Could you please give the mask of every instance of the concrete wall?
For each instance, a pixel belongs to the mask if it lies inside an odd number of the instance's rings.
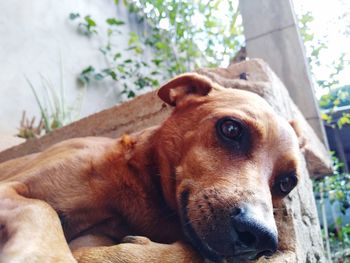
[[[298,28],[298,24],[292,3],[292,0],[266,0],[262,1],[248,0],[240,0],[239,5],[242,17],[246,42],[247,55],[251,58],[260,58],[266,61],[286,86],[293,100],[302,112],[305,118],[315,131],[321,140],[327,145],[323,125],[321,124],[319,112],[310,75],[309,69],[305,54],[304,46]]]
[[[57,89],[60,85],[61,78],[60,69],[62,59],[63,76],[68,106],[77,106],[76,98],[84,93],[83,89],[77,85],[76,77],[85,66],[92,65],[103,68],[106,64],[98,49],[103,41],[100,37],[93,37],[89,39],[76,33],[76,23],[69,22],[68,15],[72,12],[77,12],[83,15],[90,14],[97,22],[100,32],[104,33],[106,28],[102,26],[106,18],[116,16],[128,24],[122,27],[123,33],[118,42],[122,45],[127,45],[129,31],[144,30],[143,25],[138,23],[135,17],[129,15],[121,3],[117,8],[112,0],[101,0],[97,1],[89,0],[34,0],[28,1],[13,0],[9,1],[0,1],[0,103],[1,107],[0,116],[0,134],[16,134],[23,110],[26,110],[29,116],[40,116],[33,94],[25,79],[25,75],[39,91],[41,83],[40,74],[49,80]],[[116,83],[105,82],[101,85],[95,85],[86,91],[81,109],[81,116],[85,116],[113,105],[120,99],[120,94],[116,90]],[[149,57],[151,52],[147,51],[145,56]]]

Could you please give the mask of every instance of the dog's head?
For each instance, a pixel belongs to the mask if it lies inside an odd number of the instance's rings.
[[[157,93],[163,101],[175,107],[173,114],[166,120],[159,133],[161,145],[158,146],[161,181],[165,198],[168,204],[179,212],[184,231],[188,238],[204,257],[216,262],[221,262],[224,258],[242,261],[254,259],[264,255],[272,255],[277,249],[277,229],[273,214],[273,201],[277,201],[285,196],[296,186],[298,179],[298,139],[291,125],[285,120],[279,117],[262,98],[251,92],[233,89],[224,89],[206,78],[197,74],[184,74],[163,85]]]

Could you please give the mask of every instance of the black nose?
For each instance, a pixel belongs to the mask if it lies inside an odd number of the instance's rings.
[[[246,209],[244,208],[235,208],[231,214],[232,225],[236,234],[235,237],[234,244],[235,254],[250,254],[255,253],[255,258],[259,258],[261,256],[270,256],[276,252],[278,243],[277,234],[274,230],[272,230],[262,222]]]

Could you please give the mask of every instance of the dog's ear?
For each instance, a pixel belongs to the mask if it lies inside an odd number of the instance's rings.
[[[306,145],[306,139],[303,135],[302,128],[301,129],[300,124],[297,120],[293,119],[294,120],[290,120],[289,123],[292,127],[296,134],[298,138],[299,144],[300,149],[303,151]]]
[[[200,96],[205,96],[211,91],[213,83],[210,79],[204,76],[194,73],[188,73],[177,76],[162,86],[158,91],[158,95],[163,101],[172,106],[176,106],[179,101],[187,95],[192,94]]]

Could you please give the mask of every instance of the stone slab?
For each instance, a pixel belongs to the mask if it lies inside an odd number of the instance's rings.
[[[288,0],[284,1],[268,0],[259,1],[259,3],[255,0],[244,0],[239,2],[239,7],[241,14],[250,19],[245,19],[244,24],[244,32],[246,39],[250,39],[255,38],[268,33],[288,27],[295,24],[295,20],[292,13],[290,12],[291,6],[291,2]]]
[[[246,44],[247,56],[251,58],[260,58],[267,62],[273,70],[286,86],[293,100],[299,108],[322,142],[327,144],[325,133],[319,114],[318,108],[313,89],[303,43],[298,28],[291,0],[281,0],[277,1],[273,0],[256,1],[252,0],[240,0],[240,7],[246,40]]]
[[[155,92],[151,92],[144,95],[139,96],[133,100],[97,113],[89,116],[64,127],[56,130],[38,139],[36,138],[30,139],[22,144],[6,150],[0,153],[0,162],[19,157],[33,153],[39,152],[58,142],[72,138],[91,136],[102,136],[116,138],[126,133],[131,133],[158,124],[166,118],[171,111],[169,106],[165,105],[157,96]]]

